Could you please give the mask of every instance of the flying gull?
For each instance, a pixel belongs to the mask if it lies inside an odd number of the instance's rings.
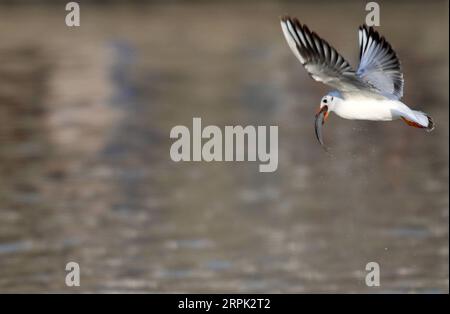
[[[315,117],[315,134],[321,145],[325,147],[322,134],[322,127],[330,112],[334,112],[342,118],[354,120],[389,121],[401,119],[410,126],[424,129],[429,132],[434,129],[434,123],[431,117],[423,112],[410,109],[407,105],[400,101],[403,95],[404,80],[399,61],[395,52],[387,41],[374,28],[363,25],[359,28],[360,62],[356,73],[347,61],[327,42],[318,36],[315,32],[311,32],[306,25],[302,24],[295,18],[284,16],[281,20],[281,27],[290,48],[313,79],[328,85],[334,89],[324,96],[321,100],[320,107]]]

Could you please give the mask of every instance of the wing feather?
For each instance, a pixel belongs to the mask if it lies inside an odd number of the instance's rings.
[[[356,73],[361,79],[377,89],[382,94],[389,98],[400,99],[403,95],[404,82],[402,73],[400,63],[396,54],[389,43],[374,28],[364,25],[359,28],[360,62]]]
[[[289,46],[313,79],[324,83],[343,92],[347,92],[358,91],[362,89],[371,89],[370,85],[357,76],[355,72],[347,61],[329,44],[315,33],[310,31],[306,25],[302,25],[296,18],[291,18],[286,16],[281,19],[282,29]]]

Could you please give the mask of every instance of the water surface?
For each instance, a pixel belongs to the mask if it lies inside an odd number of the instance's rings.
[[[357,57],[357,26],[363,22],[364,7],[350,2],[341,5],[272,3],[260,4],[183,4],[132,6],[82,6],[82,26],[76,30],[65,27],[61,8],[49,6],[0,6],[0,263],[0,292],[365,292],[404,292],[423,293],[448,291],[448,5],[444,2],[405,4],[382,4],[381,32],[386,35],[401,57],[406,81],[404,102],[433,115],[438,128],[430,135],[399,122],[381,123],[346,121],[332,115],[323,132],[333,154],[325,154],[314,138],[313,116],[326,87],[312,81],[288,49],[281,32],[277,17],[286,13],[298,16],[331,43],[354,64]],[[169,159],[170,129],[176,125],[192,125],[192,117],[202,117],[203,125],[279,125],[279,167],[275,173],[259,173],[257,163],[174,163]],[[369,288],[364,284],[365,265],[372,260],[381,265],[381,288]],[[65,263],[76,260],[81,266],[81,288],[65,287]]]

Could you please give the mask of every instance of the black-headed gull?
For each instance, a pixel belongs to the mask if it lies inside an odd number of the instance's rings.
[[[322,137],[322,126],[328,116],[329,112],[334,112],[339,116],[346,119],[359,120],[388,121],[401,119],[409,125],[429,131],[434,130],[434,123],[430,116],[422,112],[411,109],[399,100],[403,97],[403,87],[404,83],[399,61],[395,52],[387,41],[372,27],[364,25],[359,28],[360,62],[356,73],[346,60],[329,44],[315,33],[310,31],[306,25],[302,25],[297,19],[286,16],[281,18],[281,26],[286,39],[291,49],[314,80],[327,84],[335,89],[322,98],[319,110],[316,115],[315,126],[316,135],[320,143],[324,145]]]

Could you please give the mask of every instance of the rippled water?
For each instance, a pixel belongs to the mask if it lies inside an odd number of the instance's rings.
[[[355,63],[357,55],[356,27],[363,21],[364,5],[285,4],[220,4],[121,6],[82,6],[81,28],[69,29],[64,26],[64,12],[60,7],[0,6],[0,263],[0,292],[403,292],[448,292],[448,151],[448,6],[444,1],[426,4],[382,4],[381,29],[400,55],[406,79],[405,102],[431,114],[439,127],[430,135],[399,122],[381,123],[346,121],[332,115],[324,129],[326,140],[332,148],[332,155],[325,154],[314,138],[312,120],[325,87],[312,81],[288,49],[280,30],[277,17],[286,13],[298,16]],[[194,116],[202,117],[204,125],[279,125],[279,167],[275,173],[259,173],[257,163],[174,163],[169,159],[170,129],[179,124],[190,126]],[[364,284],[365,265],[374,260],[381,266],[381,288],[369,288]],[[81,288],[65,287],[65,264],[73,260],[81,265]]]

